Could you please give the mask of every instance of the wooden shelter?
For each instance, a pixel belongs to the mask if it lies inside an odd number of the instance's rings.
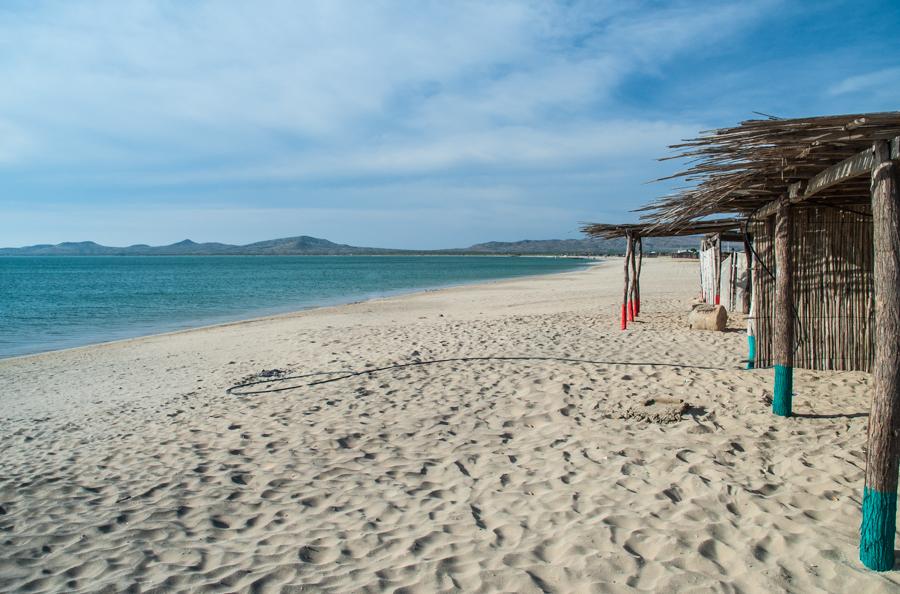
[[[900,441],[900,186],[900,112],[891,112],[791,119],[750,120],[730,128],[714,130],[672,147],[678,152],[671,158],[689,158],[693,165],[674,176],[690,180],[694,187],[665,197],[642,209],[645,227],[659,234],[698,224],[713,215],[742,216],[753,239],[754,263],[753,305],[759,344],[756,363],[775,366],[773,412],[786,417],[792,414],[793,366],[817,369],[861,369],[873,372],[875,385],[869,420],[866,481],[863,491],[860,560],[875,571],[893,568]]]
[[[686,236],[706,234],[705,242],[715,242],[715,254],[709,286],[714,288],[711,293],[713,303],[718,304],[720,299],[721,273],[722,263],[721,245],[723,241],[743,241],[742,228],[742,221],[734,218],[709,221],[691,221],[678,225],[661,228],[653,224],[587,224],[581,229],[586,234],[607,239],[626,238],[626,249],[624,271],[624,285],[621,321],[621,330],[627,329],[627,323],[640,314],[640,283],[641,265],[643,254],[642,237],[661,237]],[[701,279],[701,288],[705,283]]]

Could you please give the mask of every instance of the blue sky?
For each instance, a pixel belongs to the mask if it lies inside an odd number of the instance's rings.
[[[630,210],[669,190],[667,185],[644,183],[672,171],[676,164],[656,162],[670,144],[699,131],[753,117],[754,110],[784,117],[900,109],[900,1],[568,2],[210,1],[110,1],[52,2],[4,0],[0,12],[0,247],[88,239],[111,245],[171,243],[185,238],[236,243],[303,234],[359,245],[417,248],[457,247],[488,240],[576,237],[580,221],[633,221]]]

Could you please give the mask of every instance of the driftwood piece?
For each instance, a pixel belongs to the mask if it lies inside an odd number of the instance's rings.
[[[689,327],[694,330],[703,330],[724,331],[727,325],[727,311],[725,307],[720,305],[698,304],[693,307],[688,317]]]

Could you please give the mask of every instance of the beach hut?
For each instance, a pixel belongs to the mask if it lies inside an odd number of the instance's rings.
[[[900,441],[900,188],[900,111],[806,118],[750,120],[730,128],[711,131],[672,147],[676,157],[690,158],[692,166],[672,177],[686,177],[696,185],[663,198],[643,209],[646,228],[660,234],[700,224],[710,216],[737,216],[743,218],[753,253],[753,310],[758,346],[755,363],[775,366],[773,413],[789,417],[792,412],[793,368],[872,371],[875,380],[869,419],[866,477],[863,492],[860,559],[869,569],[886,570],[893,568]]]
[[[743,241],[741,220],[733,218],[710,221],[687,221],[682,224],[663,227],[655,224],[586,224],[581,231],[591,236],[607,239],[626,238],[626,248],[624,271],[624,284],[621,319],[621,330],[627,329],[628,322],[633,321],[640,311],[640,280],[643,251],[642,239],[646,237],[665,237],[705,235],[700,244],[701,273],[700,278],[700,294],[707,303],[719,305],[724,294],[733,308],[740,299],[741,307],[748,314],[750,305],[749,292],[745,290],[746,274],[742,275],[740,270],[750,271],[746,264],[739,266],[732,254],[726,256],[723,276],[723,255],[721,249],[722,243],[728,241]]]

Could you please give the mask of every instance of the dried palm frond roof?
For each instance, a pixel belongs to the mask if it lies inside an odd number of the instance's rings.
[[[652,223],[624,224],[585,224],[580,230],[587,235],[609,239],[624,237],[630,234],[637,237],[665,237],[684,236],[714,233],[724,233],[741,230],[742,220],[737,218],[701,221],[690,221],[679,225],[662,227]]]
[[[734,127],[703,132],[699,137],[671,146],[677,153],[662,160],[683,158],[692,160],[690,167],[664,179],[682,179],[694,185],[664,197],[638,210],[646,213],[641,218],[661,232],[665,228],[674,229],[701,218],[726,213],[747,215],[775,200],[796,191],[831,167],[871,149],[875,140],[895,140],[900,134],[900,111],[790,119],[747,120]],[[840,183],[826,184],[809,200],[810,204],[855,204],[869,199],[869,180],[867,175],[842,176]]]

